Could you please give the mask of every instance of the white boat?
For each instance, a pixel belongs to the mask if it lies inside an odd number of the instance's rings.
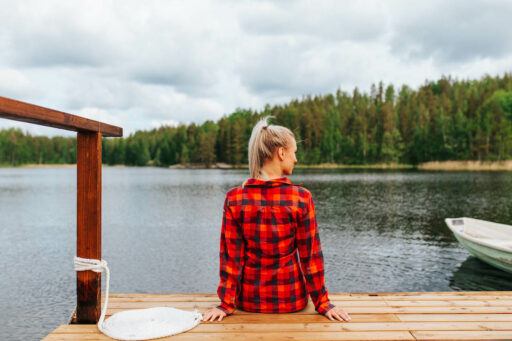
[[[512,273],[512,226],[508,225],[495,223],[487,221],[464,217],[462,218],[446,218],[445,222],[454,234],[456,238],[472,255],[489,264],[505,271]]]

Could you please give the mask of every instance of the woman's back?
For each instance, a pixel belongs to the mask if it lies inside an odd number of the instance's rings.
[[[323,276],[323,259],[311,195],[305,188],[292,184],[287,177],[267,181],[249,179],[244,186],[239,186],[229,191],[226,197],[221,242],[221,278],[225,278],[219,286],[218,292],[220,297],[242,309],[255,312],[276,313],[292,312],[303,309],[307,303],[308,290],[317,308],[320,311],[330,308]],[[229,312],[233,308],[232,304],[224,306],[220,305]],[[237,291],[231,292],[225,286],[235,286]],[[299,261],[297,251],[301,251]]]

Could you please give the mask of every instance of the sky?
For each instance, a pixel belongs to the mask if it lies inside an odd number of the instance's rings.
[[[284,104],[295,98],[332,93],[339,89],[350,92],[356,87],[368,93],[372,83],[392,84],[398,89],[403,83],[413,88],[447,75],[457,79],[478,79],[487,74],[493,76],[512,71],[512,1],[436,1],[291,1],[193,1],[107,1],[50,1],[0,1],[0,95],[124,127],[125,137],[137,130],[146,130],[161,126],[216,120],[241,108],[259,111],[267,104]],[[8,120],[0,119],[0,128],[16,127],[35,135],[75,135],[70,132]]]

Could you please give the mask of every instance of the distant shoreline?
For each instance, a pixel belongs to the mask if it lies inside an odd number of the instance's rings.
[[[76,164],[22,164],[24,165],[14,166],[9,166],[6,168],[71,168],[76,167]],[[4,167],[5,169],[5,166],[1,166]]]
[[[422,163],[418,165],[414,165],[391,163],[383,163],[364,165],[351,165],[330,163],[326,163],[313,165],[297,164],[294,168],[301,169],[391,169],[395,170],[408,169],[414,169],[430,171],[512,171],[512,160],[507,160],[503,161],[434,161]],[[234,166],[226,163],[215,163],[206,168],[204,164],[196,163],[190,164],[178,164],[172,165],[166,168],[173,169],[248,169],[248,164]],[[77,164],[27,164],[16,166],[2,164],[0,168],[75,168]],[[129,167],[126,165],[112,165],[102,164],[106,167]],[[153,165],[142,166],[148,167]]]
[[[431,170],[454,171],[512,171],[512,160],[507,160],[503,161],[439,161],[435,161],[419,164],[417,168],[420,170]]]

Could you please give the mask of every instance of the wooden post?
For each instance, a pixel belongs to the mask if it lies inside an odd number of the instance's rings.
[[[101,259],[101,152],[102,136],[119,137],[123,136],[123,129],[119,127],[58,111],[11,99],[0,96],[0,118],[4,118],[78,132],[77,143],[77,256],[92,259]],[[77,272],[77,323],[96,323],[99,319],[101,308],[101,274],[90,271]]]
[[[77,257],[101,260],[101,200],[102,134],[98,132],[85,132],[79,131],[77,135]],[[101,308],[101,273],[90,271],[78,271],[77,276],[77,299],[76,322],[80,324],[95,323],[99,320]]]

